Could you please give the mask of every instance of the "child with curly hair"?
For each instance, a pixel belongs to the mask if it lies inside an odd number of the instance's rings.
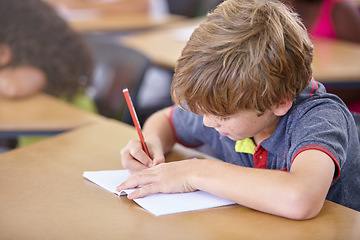
[[[91,83],[92,78],[93,62],[92,57],[81,37],[71,29],[63,19],[59,17],[53,9],[41,0],[0,0],[0,7],[0,96],[8,98],[18,98],[27,97],[42,91],[65,100],[81,108],[93,112],[97,110],[92,100],[86,95],[85,90]]]

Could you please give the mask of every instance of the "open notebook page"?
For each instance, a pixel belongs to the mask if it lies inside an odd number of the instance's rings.
[[[233,204],[235,203],[203,191],[195,191],[197,192],[167,194],[161,193],[154,194],[144,197],[145,198],[133,199],[136,203],[148,211],[157,216],[175,213],[205,209]],[[135,189],[123,191],[119,194],[115,188],[128,178],[131,174],[126,170],[106,170],[104,171],[85,171],[83,174],[84,177],[107,190],[117,195],[126,195]]]

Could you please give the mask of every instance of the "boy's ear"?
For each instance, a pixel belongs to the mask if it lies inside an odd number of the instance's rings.
[[[277,116],[282,116],[286,114],[292,106],[292,102],[293,103],[289,98],[286,98],[279,103],[279,104],[272,108],[273,113]]]
[[[11,61],[12,57],[12,53],[11,49],[8,45],[4,44],[0,44],[0,67],[2,66],[6,66]]]

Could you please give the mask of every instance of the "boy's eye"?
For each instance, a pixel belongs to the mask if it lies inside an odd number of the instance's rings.
[[[225,121],[231,118],[229,117],[218,117],[217,116],[218,120],[223,121]]]

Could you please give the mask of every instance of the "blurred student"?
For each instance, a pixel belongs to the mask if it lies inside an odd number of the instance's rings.
[[[309,34],[313,39],[320,38],[337,39],[356,43],[360,43],[360,16],[358,8],[349,0],[283,0],[283,2],[292,7],[298,12],[304,24],[308,30]],[[360,94],[358,89],[329,89],[327,90],[340,96],[344,100],[351,111],[360,113]]]
[[[316,38],[323,38],[338,39],[360,43],[360,15],[355,5],[348,0],[283,0],[283,2],[293,7],[299,14],[311,37]]]
[[[81,37],[68,27],[67,23],[61,18],[57,14],[54,10],[41,0],[0,0],[0,7],[0,96],[8,98],[19,98],[28,97],[42,91],[65,100],[83,109],[94,112],[96,109],[94,104],[90,98],[86,95],[85,90],[91,83],[93,63],[91,55]]]

